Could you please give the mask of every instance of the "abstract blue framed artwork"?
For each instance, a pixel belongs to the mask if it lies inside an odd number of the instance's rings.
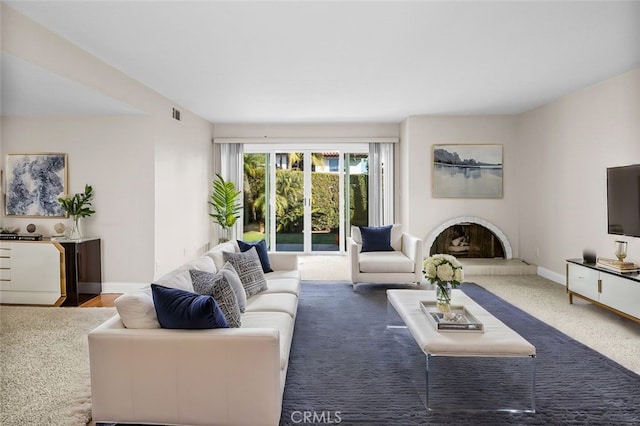
[[[60,217],[66,217],[65,213],[57,199],[67,193],[67,155],[62,153],[44,153],[42,154],[8,154],[6,166],[5,208],[7,216]]]
[[[433,156],[432,194],[434,198],[503,198],[503,146],[498,144],[492,145],[468,144],[452,144],[450,145],[433,145]]]

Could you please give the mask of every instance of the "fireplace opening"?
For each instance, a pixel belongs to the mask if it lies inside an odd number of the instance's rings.
[[[477,223],[472,223],[464,222],[462,223],[457,223],[445,229],[436,237],[430,249],[430,255],[438,253],[449,254],[459,258],[505,258],[505,251],[501,241],[491,230]]]

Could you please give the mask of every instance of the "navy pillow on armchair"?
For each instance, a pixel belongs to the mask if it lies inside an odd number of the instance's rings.
[[[391,230],[393,225],[386,225],[388,226],[370,227],[365,227],[363,226],[359,227],[361,233],[362,245],[361,252],[384,251],[395,251],[391,245]]]

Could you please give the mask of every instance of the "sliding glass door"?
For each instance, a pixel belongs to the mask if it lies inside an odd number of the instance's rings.
[[[304,152],[275,152],[276,162],[271,179],[274,183],[273,188],[275,194],[272,203],[274,209],[271,224],[274,230],[276,251],[305,252],[305,219],[307,200],[305,193],[305,171]]]
[[[244,240],[265,239],[270,250],[293,252],[344,252],[346,239],[351,225],[368,225],[368,152],[360,147],[359,152],[347,149],[301,149],[297,146],[293,149],[276,148],[268,150],[258,146],[246,146],[244,160],[244,199],[245,203],[244,226]]]
[[[310,173],[311,225],[311,252],[340,252],[340,239],[344,232],[341,217],[341,213],[344,209],[342,193],[341,189],[344,185],[343,176],[340,172],[342,161],[341,153],[337,151],[325,151],[321,152],[311,152],[310,159],[312,164]]]
[[[269,218],[271,213],[270,190],[270,186],[269,181],[272,155],[269,153],[245,153],[243,161],[244,168],[243,185],[243,193],[244,203],[242,240],[247,241],[256,241],[263,240],[270,241],[271,230],[269,224]]]

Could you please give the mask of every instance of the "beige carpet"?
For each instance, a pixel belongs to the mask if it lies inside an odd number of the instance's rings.
[[[0,424],[4,426],[41,425],[85,425],[90,418],[90,384],[87,333],[101,323],[115,314],[115,308],[59,308],[37,307],[0,306],[0,397]]]
[[[465,276],[465,281],[475,282],[498,296],[523,310],[638,374],[640,374],[640,323],[634,322],[578,298],[574,296],[574,304],[570,305],[565,287],[556,283],[536,275],[527,275],[481,276]]]
[[[299,266],[302,280],[327,281],[350,281],[350,274],[347,255],[328,254],[326,255],[301,255],[298,257],[299,261]]]
[[[522,275],[520,271],[514,275],[466,275],[464,280],[476,283],[523,310],[633,371],[640,375],[640,324],[626,319],[582,300],[574,297],[574,304],[570,306],[564,286],[533,274]],[[347,256],[335,255],[319,255],[317,256],[300,256],[299,263],[303,280],[332,281],[346,281],[350,279]],[[513,262],[506,262],[506,266],[513,267]],[[495,266],[492,261],[493,268],[498,268],[503,265]],[[472,266],[483,263],[479,261]],[[504,271],[493,271],[498,274]]]

